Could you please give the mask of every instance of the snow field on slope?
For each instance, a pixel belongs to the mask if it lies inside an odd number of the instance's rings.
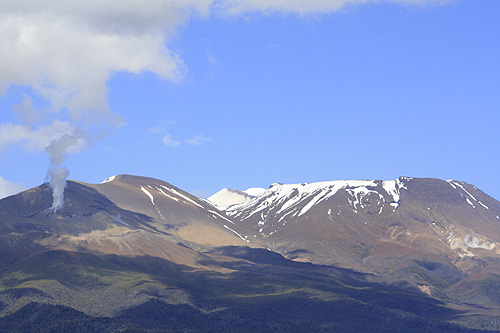
[[[333,181],[313,183],[291,184],[274,184],[267,190],[252,200],[231,206],[226,211],[230,216],[241,217],[247,209],[250,213],[243,218],[246,219],[258,213],[262,215],[265,210],[279,207],[276,215],[286,212],[287,216],[289,210],[297,208],[301,204],[306,203],[294,216],[301,216],[308,212],[311,208],[335,195],[340,189],[346,189],[354,199],[349,201],[355,210],[357,204],[359,204],[363,196],[369,193],[377,193],[383,201],[385,197],[375,189],[381,182],[383,190],[393,199],[389,201],[395,210],[400,203],[400,188],[406,188],[401,179],[386,181],[352,180],[346,181]]]

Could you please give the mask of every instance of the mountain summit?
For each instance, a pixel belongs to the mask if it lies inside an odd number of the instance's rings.
[[[225,188],[218,192],[208,198],[208,202],[209,201],[213,203],[220,208],[225,209],[232,205],[240,204],[251,200],[260,194],[265,191],[265,189],[257,188],[251,188],[244,191],[239,190],[235,189]]]

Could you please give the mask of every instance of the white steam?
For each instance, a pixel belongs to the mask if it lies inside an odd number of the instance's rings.
[[[65,161],[67,153],[76,153],[81,151],[85,149],[89,144],[90,137],[83,132],[83,131],[75,129],[70,133],[66,133],[55,139],[45,148],[45,152],[50,155],[50,161],[52,166],[62,165]]]
[[[66,133],[55,139],[45,148],[45,152],[50,156],[50,160],[51,166],[46,174],[49,181],[48,185],[52,189],[53,197],[53,202],[52,209],[56,212],[61,210],[64,206],[64,190],[66,186],[66,180],[69,174],[69,172],[67,168],[63,166],[67,153],[75,153],[84,150],[89,144],[89,138],[83,131],[74,129],[71,133]]]
[[[76,125],[66,122],[55,120],[48,124],[32,128],[28,122],[24,125],[10,124],[0,125],[0,151],[11,145],[16,143],[24,149],[31,152],[43,151],[49,155],[50,159],[50,167],[46,177],[53,192],[54,200],[53,206],[54,210],[59,210],[63,208],[65,182],[68,175],[68,171],[63,165],[68,154],[73,154],[84,150],[89,147],[95,138],[90,134],[80,129]]]
[[[53,199],[52,209],[55,212],[62,210],[64,206],[64,190],[66,186],[66,180],[69,174],[68,168],[64,167],[60,167],[55,169],[49,169],[47,175],[50,179],[48,186],[52,189]]]

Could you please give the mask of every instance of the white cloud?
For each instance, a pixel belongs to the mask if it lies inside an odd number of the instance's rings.
[[[157,0],[131,1],[127,0],[93,0],[83,1],[49,0],[44,1],[32,0],[3,0],[0,12],[0,74],[0,95],[11,85],[33,87],[33,96],[24,96],[23,103],[13,108],[23,125],[7,124],[0,126],[0,151],[15,144],[29,151],[45,150],[51,157],[52,162],[63,162],[66,154],[79,151],[90,146],[90,142],[106,133],[106,127],[124,124],[121,116],[112,112],[107,105],[106,84],[113,72],[120,71],[135,73],[150,71],[167,80],[179,80],[184,74],[186,69],[181,59],[164,45],[177,28],[194,15],[207,15],[210,0],[167,1]],[[34,109],[32,99],[41,96],[50,104],[46,110]],[[86,128],[86,134],[76,128]]]
[[[65,151],[69,153],[76,153],[85,149],[90,143],[87,135],[80,131],[72,123],[55,120],[50,125],[44,125],[34,129],[30,127],[14,124],[8,124],[0,125],[0,151],[7,149],[10,145],[20,145],[28,151],[42,151],[46,149],[58,140],[65,137],[75,138],[72,142],[65,145]]]
[[[9,181],[0,176],[0,199],[1,199],[8,196],[13,195],[22,191],[26,189],[26,188],[27,187],[22,184]]]
[[[179,56],[167,48],[166,44],[178,28],[192,17],[205,17],[209,15],[236,15],[248,12],[278,12],[302,14],[335,11],[348,4],[359,4],[385,1],[414,4],[442,3],[448,0],[229,0],[185,0],[181,1],[149,0],[136,1],[126,0],[93,0],[79,1],[57,0],[3,0],[0,12],[0,74],[0,94],[11,84],[31,86],[51,103],[52,108],[57,111],[66,107],[74,119],[80,119],[117,124],[122,119],[109,111],[106,101],[106,82],[114,71],[124,71],[134,73],[150,71],[167,80],[179,80],[187,70]],[[216,59],[209,55],[211,61]]]
[[[13,110],[16,115],[21,119],[22,123],[28,126],[32,126],[36,123],[42,121],[43,117],[41,110],[36,110],[33,106],[33,102],[31,97],[24,95],[22,102],[18,105],[14,106]]]
[[[172,136],[173,135],[171,135],[167,133],[163,138],[162,141],[167,147],[175,147],[175,148],[180,146],[180,141],[174,140]]]
[[[456,0],[309,0],[305,1],[301,0],[223,0],[219,1],[215,1],[215,6],[219,12],[231,15],[238,15],[250,12],[259,12],[270,13],[274,12],[299,14],[300,15],[335,12],[348,5],[358,5],[382,2],[390,2],[394,3],[418,5],[439,4],[444,4]]]
[[[89,26],[75,21],[70,18],[41,13],[37,15],[27,16],[3,16],[0,20],[0,35],[4,36],[0,45],[0,88],[4,90],[11,84],[31,86],[51,103],[52,108],[57,111],[65,107],[69,110],[73,119],[95,120],[116,123],[121,120],[109,112],[106,103],[106,82],[113,71],[128,71],[134,73],[145,71],[151,71],[166,79],[175,79],[181,76],[184,71],[184,65],[178,57],[164,47],[164,37],[160,32],[152,31],[141,35],[131,34],[121,35],[96,31]]]
[[[186,143],[193,145],[199,145],[203,144],[212,140],[210,137],[206,137],[200,134],[201,135],[195,135],[197,136],[185,140]]]

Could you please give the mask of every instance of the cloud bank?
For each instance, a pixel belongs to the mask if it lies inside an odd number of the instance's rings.
[[[0,19],[0,33],[3,37],[0,46],[0,92],[4,92],[12,84],[32,87],[41,96],[50,102],[51,107],[55,112],[66,108],[74,119],[83,119],[87,122],[103,121],[114,123],[120,122],[120,118],[109,112],[106,102],[106,82],[113,72],[122,71],[134,73],[150,71],[165,79],[174,80],[180,78],[186,69],[177,55],[167,49],[164,43],[175,27],[182,23],[188,15],[189,5],[185,8],[162,1],[82,1],[49,1],[3,1]]]

